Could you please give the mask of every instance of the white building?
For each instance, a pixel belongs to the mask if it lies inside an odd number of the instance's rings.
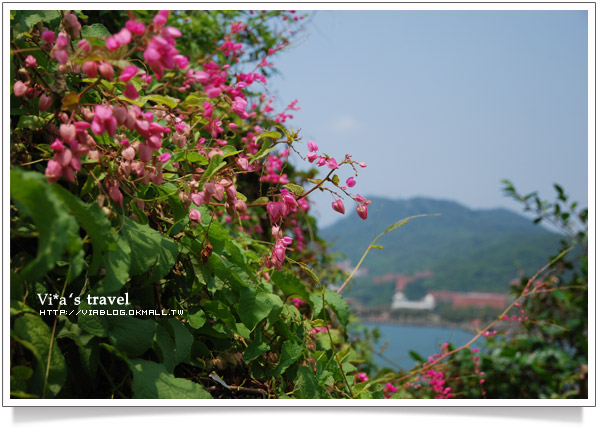
[[[398,291],[394,294],[393,301],[391,307],[392,310],[399,309],[426,310],[433,310],[435,306],[435,299],[431,293],[426,294],[424,298],[420,300],[416,301],[411,301],[406,298],[403,292]]]

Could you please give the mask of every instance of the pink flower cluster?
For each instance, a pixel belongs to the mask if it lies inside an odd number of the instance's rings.
[[[396,393],[398,390],[399,389],[392,384],[388,382],[385,386],[383,391],[384,393],[384,398],[388,399],[392,397],[394,393]]]
[[[287,236],[283,236],[280,227],[274,225],[272,228],[272,235],[275,239],[275,243],[270,257],[266,259],[265,264],[267,268],[271,268],[275,267],[278,271],[282,269],[282,265],[285,260],[286,247],[292,245],[292,238]]]

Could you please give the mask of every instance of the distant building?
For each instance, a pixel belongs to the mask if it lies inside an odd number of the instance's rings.
[[[406,298],[403,292],[397,291],[394,295],[391,307],[392,310],[402,309],[421,310],[433,310],[435,307],[435,300],[434,296],[430,293],[426,294],[421,300],[417,300],[411,301]]]
[[[458,293],[444,290],[431,293],[438,302],[450,302],[453,308],[478,307],[488,307],[498,309],[504,309],[507,304],[508,297],[506,294],[490,293],[478,292]]]

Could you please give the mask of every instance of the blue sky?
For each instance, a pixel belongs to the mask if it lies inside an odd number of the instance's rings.
[[[575,200],[587,204],[588,179],[587,162],[588,131],[587,110],[587,11],[317,11],[307,26],[307,37],[282,53],[275,62],[281,74],[270,81],[282,106],[298,97],[301,108],[289,124],[302,130],[304,142],[311,138],[327,153],[340,159],[346,152],[369,165],[361,170],[354,191],[364,195],[400,198],[423,196],[455,200],[471,208],[505,207],[519,212],[521,207],[502,194],[500,180],[508,178],[523,192],[539,191],[544,198],[553,199],[552,183],[560,183]],[[332,197],[316,192],[317,213],[322,226],[342,217],[331,210]],[[354,214],[354,205],[348,202],[346,211]],[[351,173],[347,171],[339,176],[345,179]]]

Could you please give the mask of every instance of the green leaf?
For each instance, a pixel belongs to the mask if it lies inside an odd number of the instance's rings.
[[[39,315],[30,314],[26,314],[21,317],[17,318],[14,323],[14,330],[11,336],[32,352],[36,362],[34,374],[29,383],[29,391],[34,393],[42,397],[55,397],[60,391],[66,380],[66,366],[64,358],[58,345],[54,341],[50,358],[50,364],[49,371],[44,393],[44,384],[50,348],[51,330],[42,319]]]
[[[107,37],[112,36],[110,32],[103,24],[99,23],[94,23],[94,24],[82,26],[81,31],[81,37],[86,39],[91,38],[96,38]]]
[[[145,103],[145,102],[150,101],[156,102],[158,104],[162,104],[172,109],[178,106],[179,100],[173,97],[155,94],[151,94],[139,98],[138,101]]]
[[[261,356],[270,350],[270,346],[264,339],[261,331],[257,329],[255,337],[252,343],[248,347],[245,351],[243,355],[243,360],[247,363],[252,361]]]
[[[165,367],[161,364],[150,361],[138,359],[129,360],[129,365],[133,375],[133,397],[143,399],[208,399],[212,398],[208,392],[200,385],[188,380],[181,378],[177,378],[172,374],[167,371]]]
[[[50,187],[44,175],[37,172],[12,169],[10,173],[10,188],[11,198],[20,202],[26,209],[33,220],[39,232],[38,247],[36,258],[25,266],[19,273],[21,280],[34,281],[41,279],[45,273],[52,269],[74,237],[78,237],[78,226],[74,218],[65,211],[60,201]]]
[[[322,294],[318,293],[311,293],[309,296],[309,301],[313,310],[313,315],[314,317],[318,316],[321,312],[323,308],[323,298]]]
[[[319,384],[313,371],[309,367],[305,366],[301,366],[298,370],[296,378],[294,382],[295,388],[294,392],[298,398],[305,399],[314,399],[319,398],[321,390],[320,384]]]
[[[201,93],[190,93],[185,99],[185,100],[180,103],[180,107],[186,108],[187,107],[202,107],[204,102],[209,100],[209,98]]]
[[[293,193],[297,195],[301,195],[304,194],[305,191],[303,187],[299,185],[291,183],[284,185],[283,188],[287,188],[288,189]]]
[[[171,269],[175,262],[179,251],[176,243],[171,239],[146,225],[139,224],[129,218],[125,218],[122,230],[122,234],[127,240],[132,250],[135,250],[131,254],[131,266],[130,271],[131,275],[139,275],[143,274],[148,275],[148,281],[153,282],[158,280],[165,276]]]
[[[250,288],[243,288],[240,293],[239,312],[240,317],[243,323],[252,331],[260,321],[264,320],[274,309],[276,305],[271,294],[256,291]]]
[[[109,328],[110,326],[107,316],[95,315],[90,312],[96,308],[88,304],[84,299],[78,309],[78,326],[82,329],[89,333],[99,337],[104,337],[108,336]]]
[[[342,325],[345,326],[348,324],[350,314],[348,305],[344,299],[336,292],[331,290],[325,290],[325,302],[330,306]]]
[[[211,178],[214,175],[228,163],[223,160],[222,162],[223,158],[220,154],[216,154],[211,158],[208,166],[203,174],[202,178],[207,179]]]
[[[108,336],[112,345],[129,357],[135,357],[140,355],[152,347],[154,335],[156,330],[156,321],[138,319],[128,315],[115,315],[107,318],[110,326]]]
[[[421,355],[416,352],[412,350],[410,350],[409,353],[410,357],[414,359],[414,360],[418,362],[423,363],[425,362],[425,360]]]
[[[300,279],[291,273],[283,271],[275,271],[271,277],[271,282],[278,288],[287,296],[297,296],[307,300],[310,298],[305,286],[302,283]]]
[[[267,374],[275,377],[279,376],[288,368],[298,360],[302,355],[303,349],[302,345],[296,343],[292,341],[288,340],[282,344],[282,350],[279,361],[276,367]]]
[[[46,122],[44,119],[38,116],[28,115],[23,115],[19,117],[19,119],[16,128],[18,130],[25,129],[36,130],[42,128]]]
[[[252,156],[248,163],[252,164],[255,161],[266,156],[277,147],[271,140],[266,140],[256,154]],[[267,131],[259,135],[256,139],[256,144],[260,139],[267,138],[274,139],[278,139],[282,136],[279,132],[273,131]]]
[[[105,253],[109,247],[113,249],[116,248],[115,238],[111,232],[111,224],[105,214],[97,203],[86,204],[61,186],[57,184],[52,184],[53,191],[58,195],[64,205],[71,214],[75,216],[80,226],[85,230],[89,237],[94,251],[91,264],[89,269],[90,275],[95,275],[99,268]]]
[[[129,279],[129,275],[131,248],[125,238],[117,235],[113,233],[114,240],[116,244],[116,249],[109,250],[105,256],[104,265],[106,273],[104,277],[92,290],[95,295],[110,295],[118,292],[127,281]]]
[[[206,322],[206,317],[204,311],[201,309],[197,309],[192,313],[188,314],[188,320],[191,327],[197,329],[201,328]]]

